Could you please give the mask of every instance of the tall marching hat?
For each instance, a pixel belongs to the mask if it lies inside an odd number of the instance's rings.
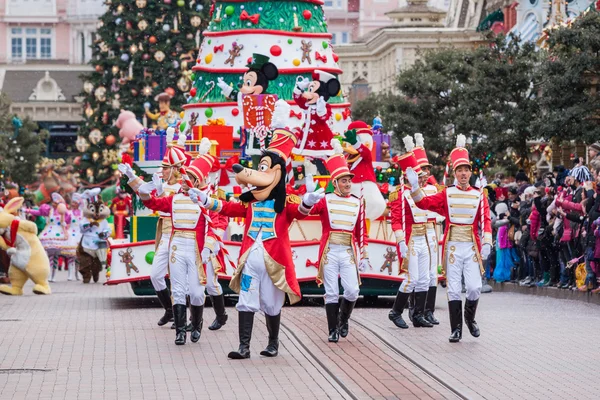
[[[294,133],[286,129],[282,128],[278,128],[273,131],[273,135],[269,146],[266,151],[270,152],[275,153],[287,161],[288,158],[291,153],[297,142],[297,138]]]
[[[420,133],[415,133],[414,136],[416,146],[414,147],[412,151],[414,154],[420,167],[430,167],[432,166],[429,162],[424,146],[424,136]]]
[[[174,132],[175,132],[174,128],[170,127],[167,130],[167,150],[162,161],[162,167],[175,167],[188,166],[191,160],[191,156],[185,152],[185,144],[186,136],[182,131],[179,135],[177,145],[173,145]]]
[[[418,175],[423,175],[424,173],[421,169],[416,157],[412,151],[414,147],[413,137],[409,136],[405,136],[403,139],[404,144],[407,151],[405,154],[395,157],[393,161],[397,163],[403,172],[404,174],[410,166]]]
[[[186,168],[186,173],[189,175],[193,175],[196,179],[201,180],[205,180],[208,176],[212,169],[214,163],[219,161],[213,156],[208,153],[211,146],[211,141],[206,137],[201,140],[200,147],[197,158],[192,161],[190,166]]]
[[[450,154],[450,159],[452,166],[453,170],[455,170],[460,166],[468,166],[470,169],[471,167],[468,150],[465,148],[466,144],[466,137],[460,133],[457,137],[456,146]]]
[[[331,139],[331,145],[334,151],[334,155],[330,156],[325,162],[328,170],[330,172],[331,180],[335,180],[345,176],[348,176],[353,179],[354,175],[349,170],[347,161],[343,153],[343,149],[338,139]]]

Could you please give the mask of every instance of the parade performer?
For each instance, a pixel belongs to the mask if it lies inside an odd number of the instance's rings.
[[[168,273],[169,261],[169,242],[172,229],[171,214],[167,212],[159,211],[155,237],[155,253],[152,263],[150,277],[152,285],[162,306],[165,310],[164,315],[157,321],[158,326],[162,326],[173,320],[173,308],[170,291],[167,286],[165,277]],[[174,128],[167,128],[167,150],[162,161],[162,180],[157,185],[156,192],[152,194],[158,198],[169,197],[180,192],[181,188],[179,169],[187,164],[189,159],[185,152],[185,135],[180,135],[176,146],[173,145]],[[124,167],[119,165],[119,170],[129,178],[129,185],[136,193],[145,182],[137,176],[131,168]]]
[[[424,309],[428,290],[430,265],[430,246],[427,232],[428,228],[433,229],[433,224],[428,222],[427,212],[419,209],[409,194],[411,189],[402,184],[389,196],[390,203],[392,226],[401,258],[399,272],[405,274],[404,279],[401,284],[393,307],[389,314],[389,319],[398,327],[404,329],[409,328],[401,315],[414,289],[415,295],[414,313],[412,319],[413,327],[432,327],[433,325],[424,318]],[[408,168],[413,168],[419,176],[416,185],[424,184],[427,178],[426,174],[422,172],[413,153],[409,151],[398,158],[397,163],[405,174]],[[407,149],[411,149],[412,137],[408,136],[403,139]]]
[[[298,77],[295,88],[293,92],[293,98],[297,105],[303,109],[304,119],[302,130],[303,133],[300,145],[293,150],[294,154],[319,157],[332,155],[331,141],[333,134],[328,122],[332,114],[331,107],[327,102],[329,98],[337,95],[341,88],[339,80],[333,75],[324,71],[318,70],[314,70],[312,81],[307,78]]]
[[[171,110],[170,106],[171,98],[172,96],[168,93],[164,92],[156,96],[155,99],[159,104],[159,112],[155,113],[150,112],[150,103],[144,103],[145,113],[151,120],[156,121],[155,128],[159,131],[166,131],[167,128],[175,126],[179,120],[179,116],[177,112]]]
[[[349,171],[340,142],[336,139],[332,139],[332,144],[335,154],[326,160],[327,168],[330,172],[332,185],[335,189],[334,193],[329,193],[312,208],[311,215],[319,215],[322,226],[322,234],[319,252],[319,271],[317,275],[317,284],[325,284],[325,303],[329,334],[328,342],[338,342],[340,336],[345,338],[348,334],[348,321],[358,298],[360,281],[359,270],[363,271],[368,268],[367,233],[365,228],[364,207],[364,202],[350,193],[352,185],[353,174]],[[338,306],[339,294],[338,277],[340,277],[344,290],[342,302]],[[311,176],[307,176],[307,192],[314,192],[314,186]]]
[[[116,189],[117,195],[112,201],[111,210],[114,216],[115,239],[125,239],[124,231],[126,222],[126,218],[130,216],[132,212],[132,205],[131,198],[124,190],[123,192],[118,186]]]
[[[373,145],[372,131],[364,121],[354,121],[349,124],[347,132],[345,134],[345,142],[351,146],[345,146],[344,150],[347,154],[347,160],[350,170],[354,175],[352,189],[352,194],[366,201],[366,217],[369,222],[378,219],[385,212],[387,205],[376,182],[374,171],[372,151]]]
[[[82,194],[82,198],[87,202],[83,212],[84,219],[81,225],[82,238],[77,250],[77,255],[79,262],[79,270],[82,276],[84,284],[88,284],[92,278],[97,283],[99,279],[99,274],[106,266],[108,251],[108,239],[111,234],[111,229],[106,219],[110,216],[110,210],[100,196],[101,188],[88,189]]]
[[[438,227],[441,227],[444,218],[438,214],[432,211],[426,211],[428,215],[427,236],[430,253],[430,277],[428,293],[424,312],[424,316],[427,321],[434,325],[438,325],[439,321],[434,317],[438,281],[439,249],[439,240]],[[435,179],[431,173],[431,165],[428,159],[424,145],[424,136],[420,133],[415,133],[414,136],[415,147],[411,150],[415,156],[419,167],[426,177],[426,182],[422,187],[423,192],[428,196],[433,195],[438,193],[438,188],[435,184]]]
[[[275,80],[279,75],[278,70],[274,63],[269,62],[269,57],[264,55],[255,53],[250,61],[246,66],[248,69],[244,74],[242,78],[242,83],[239,84],[237,90],[225,83],[221,77],[218,78],[217,86],[221,89],[221,92],[225,97],[238,102],[241,108],[241,99],[242,95],[258,95],[267,93],[269,82]]]
[[[245,229],[237,268],[230,284],[230,288],[239,294],[239,301],[236,307],[239,314],[239,349],[228,354],[230,359],[244,359],[250,357],[250,343],[255,313],[261,310],[265,313],[269,339],[267,348],[259,354],[269,357],[277,356],[279,344],[278,338],[280,323],[281,310],[287,293],[292,305],[301,299],[300,289],[295,273],[288,230],[294,219],[303,219],[309,214],[310,210],[323,196],[321,188],[316,192],[305,194],[302,200],[294,195],[286,195],[286,161],[297,141],[296,135],[285,129],[275,129],[269,146],[261,158],[256,170],[249,169],[237,164],[233,166],[238,184],[254,187],[239,196],[240,202],[224,201],[212,198],[198,190],[190,191],[190,197],[210,210],[234,218],[245,217]]]
[[[84,204],[80,193],[74,193],[71,197],[70,209],[71,221],[68,230],[68,246],[70,251],[72,251],[72,255],[68,260],[68,281],[79,280],[79,263],[76,252],[82,237],[81,226],[84,220],[82,208],[83,208]]]
[[[192,201],[188,195],[189,188],[200,188],[209,173],[215,160],[213,156],[206,154],[210,148],[210,141],[205,137],[201,143],[198,157],[185,169],[181,169],[184,182],[182,187],[183,192],[167,197],[159,198],[151,194],[163,183],[158,173],[154,175],[152,181],[139,186],[138,193],[145,206],[153,210],[170,214],[172,227],[172,231],[169,247],[169,270],[173,299],[173,308],[176,333],[175,345],[184,345],[187,339],[186,330],[186,298],[189,293],[192,329],[190,340],[195,343],[200,339],[203,322],[203,314],[205,295],[206,273],[203,259],[210,257],[205,250],[205,240],[207,229],[206,215],[201,211],[199,206]],[[128,176],[130,167],[126,164],[121,164],[119,168]]]
[[[63,252],[68,250],[68,228],[71,218],[64,199],[59,193],[55,192],[51,194],[51,204],[42,204],[37,210],[33,209],[28,209],[24,210],[28,215],[46,217],[46,225],[40,235],[42,245],[46,251],[51,262],[49,282],[54,282],[56,271],[59,266],[59,259]]]
[[[464,275],[466,291],[466,300],[464,312],[464,319],[472,336],[479,337],[480,333],[475,317],[482,286],[481,274],[483,273],[482,260],[486,260],[491,251],[492,241],[491,223],[487,199],[480,190],[470,186],[469,182],[472,174],[468,151],[465,147],[466,139],[464,135],[458,135],[456,148],[451,152],[450,157],[457,185],[452,187],[445,188],[442,192],[428,196],[418,186],[418,174],[409,168],[406,175],[411,185],[411,195],[419,208],[433,211],[445,217],[447,222],[444,240],[443,259],[447,280],[450,323],[452,332],[449,341],[456,342],[461,341],[463,319],[461,294],[462,286],[461,282]]]

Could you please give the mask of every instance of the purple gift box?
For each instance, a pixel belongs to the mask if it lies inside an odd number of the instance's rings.
[[[146,147],[145,158],[147,161],[162,160],[167,149],[166,136],[164,135],[149,135],[146,139]]]
[[[376,145],[375,150],[376,148],[376,161],[382,161],[382,156],[381,151],[382,143],[386,143],[391,146],[391,135],[382,133],[378,134],[373,134],[373,140]]]

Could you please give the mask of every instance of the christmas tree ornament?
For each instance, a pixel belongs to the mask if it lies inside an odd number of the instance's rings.
[[[276,56],[280,56],[282,52],[282,51],[281,47],[277,45],[273,45],[272,47],[271,45],[270,51],[271,55]]]
[[[91,93],[94,88],[93,84],[91,82],[87,81],[86,80],[83,87],[85,92],[89,94],[90,93]]]
[[[190,91],[190,95],[193,97],[195,97],[197,92],[197,89],[196,88],[192,88]],[[184,91],[186,90],[181,90]]]
[[[122,21],[122,19],[120,18],[118,18],[115,20],[115,24],[119,25]]]
[[[230,16],[234,14],[235,8],[231,5],[230,5],[225,8],[225,14],[228,16]]]
[[[99,45],[98,45],[102,53],[103,52],[108,52],[109,49],[107,44],[104,42],[100,42]]]
[[[336,121],[340,121],[342,119],[342,115],[340,113],[336,113],[335,116]]]
[[[138,8],[145,8],[147,4],[147,0],[136,0],[136,4]]]
[[[322,44],[323,49],[327,49],[328,47],[328,43],[325,41],[323,41]]]
[[[293,40],[291,39],[289,39],[288,38],[287,43],[291,45],[292,43],[293,45]]]
[[[136,53],[138,50],[137,46],[134,44],[129,47],[129,51],[132,55]]]
[[[100,130],[96,128],[91,130],[89,134],[89,139],[91,143],[95,145],[99,143],[99,142],[102,138],[102,134]]]
[[[163,0],[165,4],[170,5],[171,4],[171,0]]]
[[[332,57],[334,61],[335,62],[337,63],[339,59],[339,57],[336,53],[332,53]]]
[[[111,71],[113,75],[117,75],[119,72],[119,67],[116,65],[114,65],[111,69]]]
[[[94,111],[89,103],[88,103],[86,107],[85,112],[86,115],[89,119],[94,113]]]
[[[183,0],[178,0],[177,3],[178,6],[180,7],[184,7],[185,5],[185,1]]]
[[[139,21],[137,26],[141,31],[145,30],[148,26],[148,24],[146,20],[143,20]]]
[[[308,20],[312,18],[312,12],[309,10],[304,10],[302,14],[303,18],[306,20]]]
[[[117,9],[117,15],[119,15],[124,11],[124,7],[122,4],[118,6]]]
[[[154,36],[150,36],[149,41],[152,44],[156,44],[157,42],[157,38]]]
[[[198,16],[192,16],[190,19],[190,23],[193,27],[197,27],[196,28],[200,26],[202,21],[200,17]]]
[[[124,37],[122,36],[118,36],[116,39],[118,43],[123,43],[124,41]]]
[[[105,139],[105,141],[108,146],[112,146],[116,143],[116,139],[114,135],[108,135]]]
[[[126,30],[131,30],[132,28],[132,23],[130,21],[126,21]]]
[[[98,152],[94,152],[92,155],[92,160],[94,161],[98,161],[99,157],[100,159],[100,154]]]
[[[294,13],[293,16],[293,21],[294,25],[292,29],[294,32],[298,32],[302,31],[303,28],[298,24],[298,17],[296,13]]]
[[[233,108],[231,111],[232,116],[237,117],[239,114],[239,109],[237,108]]]
[[[82,136],[78,136],[75,145],[76,143],[76,147],[79,152],[84,153],[87,151],[90,146],[89,142]]]
[[[294,66],[298,67],[299,65],[300,67],[301,61],[298,59],[294,59],[292,62]]]
[[[103,68],[101,65],[96,65],[95,68],[96,72],[101,73],[102,73],[104,69]]]
[[[169,24],[164,24],[162,28],[163,31],[168,32],[171,28]]]
[[[129,61],[129,54],[125,53],[121,55],[120,59],[125,62]]]
[[[97,100],[101,102],[107,101],[106,100],[106,88],[102,86],[99,86],[94,92],[94,94]]]
[[[138,91],[134,88],[133,87],[130,91],[132,95],[133,97],[134,95],[134,97],[138,95]]]
[[[190,91],[190,84],[188,80],[184,76],[180,77],[177,83],[177,86],[180,91],[185,92]],[[195,92],[195,88],[192,88],[192,91],[193,89],[195,94]],[[195,96],[196,95],[194,94],[189,93],[193,96]]]
[[[213,59],[213,55],[212,53],[208,53],[205,57],[205,63],[207,64],[211,63],[212,59]]]
[[[166,88],[164,92],[166,93],[172,98],[174,97],[176,93],[174,89],[170,87],[169,87],[167,88]]]
[[[156,61],[161,62],[165,59],[165,54],[161,51],[160,50],[155,53],[154,57]]]
[[[207,118],[211,118],[213,114],[213,109],[211,108],[207,108],[205,111],[205,115]]]
[[[120,109],[121,103],[120,105],[120,100],[118,98],[114,98],[111,103],[112,108],[117,110]]]
[[[215,17],[213,21],[217,23],[220,23],[222,21],[221,16],[222,9],[222,5],[218,5],[220,6],[217,8]],[[214,5],[210,7],[214,7]]]
[[[148,61],[150,59],[150,55],[148,53],[144,53],[142,56],[142,58],[144,61]]]

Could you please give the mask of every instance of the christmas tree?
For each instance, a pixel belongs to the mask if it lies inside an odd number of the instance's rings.
[[[148,110],[147,121],[152,125],[151,115],[159,115],[156,96],[166,93],[170,96],[170,106],[176,109],[186,101],[186,96],[191,87],[191,69],[201,36],[202,31],[206,25],[205,17],[208,10],[208,2],[199,0],[106,0],[107,11],[99,20],[97,33],[98,39],[94,42],[92,64],[94,71],[82,77],[84,81],[84,120],[81,126],[77,144],[78,151],[84,153],[78,161],[82,180],[90,184],[101,184],[110,180],[116,170],[119,152],[119,131],[113,124],[121,110],[130,110],[140,120]]]
[[[290,115],[291,127],[299,127],[302,123],[302,111],[294,102],[292,94],[297,82],[303,78],[314,79],[314,71],[319,70],[336,76],[342,73],[337,63],[338,58],[331,43],[331,35],[327,31],[327,21],[324,14],[322,0],[288,1],[271,0],[241,1],[214,1],[210,9],[210,20],[192,73],[193,85],[188,103],[185,107],[185,119],[188,129],[217,123],[233,127],[234,136],[244,135],[244,120],[248,117],[238,101],[224,95],[219,85],[220,80],[236,90],[242,82],[243,74],[248,70],[247,66],[262,65],[266,62],[275,64],[278,70],[277,78],[270,81],[265,92],[287,101],[293,106]],[[332,113],[329,124],[334,134],[342,134],[350,121],[350,105],[346,103],[341,91],[328,99]]]

